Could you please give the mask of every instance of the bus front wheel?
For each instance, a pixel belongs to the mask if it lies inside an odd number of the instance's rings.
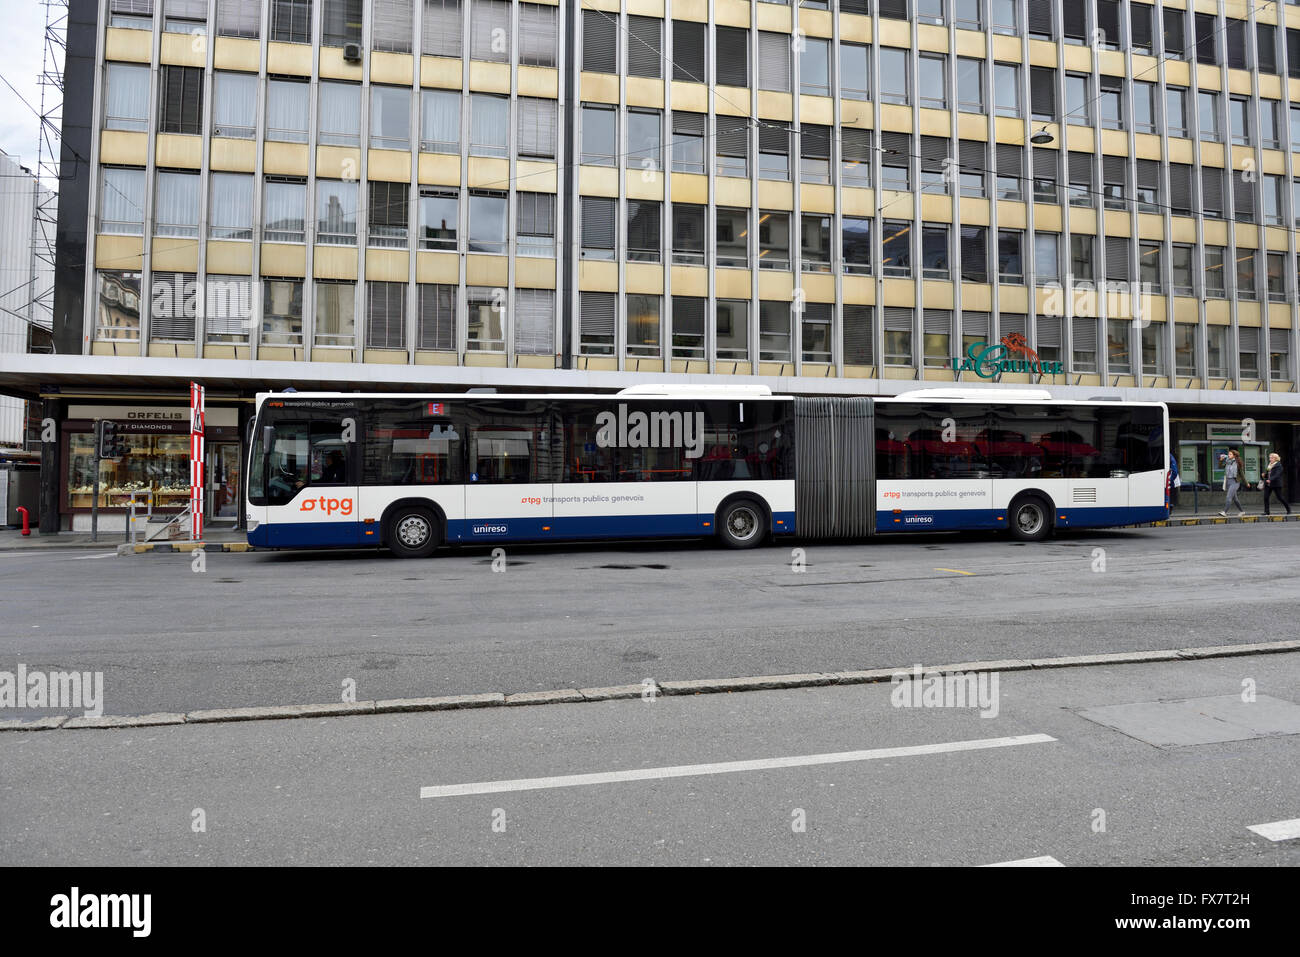
[[[751,499],[738,499],[727,504],[721,509],[717,517],[717,526],[719,537],[727,547],[739,549],[754,547],[761,543],[766,536],[765,517],[765,510]]]
[[[385,534],[385,541],[394,556],[405,558],[424,558],[432,554],[440,543],[440,531],[437,519],[428,511],[415,507],[397,508],[390,517]]]
[[[1051,510],[1045,499],[1032,495],[1022,497],[1013,502],[1008,517],[1009,528],[1014,538],[1019,541],[1040,541],[1046,538],[1051,530]]]

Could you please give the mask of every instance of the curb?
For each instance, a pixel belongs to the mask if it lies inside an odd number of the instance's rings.
[[[1166,520],[1123,527],[1137,528],[1146,527],[1191,527],[1207,525],[1244,524],[1288,522],[1300,521],[1300,511],[1290,514],[1275,514],[1271,515],[1255,514],[1238,515],[1223,517],[1216,514],[1192,517],[1172,517]]]
[[[66,729],[105,729],[394,713],[402,713],[634,699],[644,696],[648,685],[637,684],[607,687],[514,693],[490,693],[339,703],[327,703],[198,710],[187,713],[158,713],[136,716],[71,717],[53,716],[26,722],[17,720],[0,721],[0,732]],[[1195,660],[1300,651],[1300,639],[1248,644],[1042,658],[990,660],[921,667],[926,675],[975,672],[995,672]],[[663,695],[692,695],[892,682],[895,675],[910,675],[915,665],[870,670],[668,681],[652,686]]]
[[[117,546],[117,555],[122,556],[152,552],[191,552],[195,550],[202,550],[206,552],[225,552],[238,553],[256,551],[257,549],[245,542],[230,542],[216,543],[194,542],[160,542],[156,543],[122,544]]]

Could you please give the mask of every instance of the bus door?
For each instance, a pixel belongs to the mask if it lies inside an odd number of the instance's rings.
[[[458,537],[463,541],[541,540],[551,536],[553,514],[549,427],[549,411],[543,403],[524,400],[504,400],[479,404],[468,417],[468,473],[465,486],[465,521]]]
[[[354,545],[359,543],[357,499],[357,444],[344,419],[332,417],[325,420],[277,421],[273,427],[266,471],[266,516],[269,527],[268,544],[273,547]]]

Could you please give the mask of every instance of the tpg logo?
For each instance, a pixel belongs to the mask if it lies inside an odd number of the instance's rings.
[[[349,499],[339,499],[322,497],[315,499],[304,499],[300,506],[300,512],[321,511],[328,515],[338,512],[343,515],[350,516],[353,510],[353,501]]]

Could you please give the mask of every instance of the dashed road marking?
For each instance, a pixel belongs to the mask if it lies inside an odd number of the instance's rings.
[[[1271,841],[1276,842],[1300,838],[1300,818],[1249,826],[1249,830]]]
[[[1051,856],[1036,857],[989,864],[979,866],[986,867],[1065,867],[1060,861]]]
[[[636,769],[632,770],[422,787],[420,798],[435,798],[487,794],[695,776],[865,761],[870,760],[991,749],[1057,741],[1046,733],[898,747],[705,764]]]
[[[936,571],[948,572],[960,575],[973,576],[973,573],[965,571],[947,568],[935,568]]]

